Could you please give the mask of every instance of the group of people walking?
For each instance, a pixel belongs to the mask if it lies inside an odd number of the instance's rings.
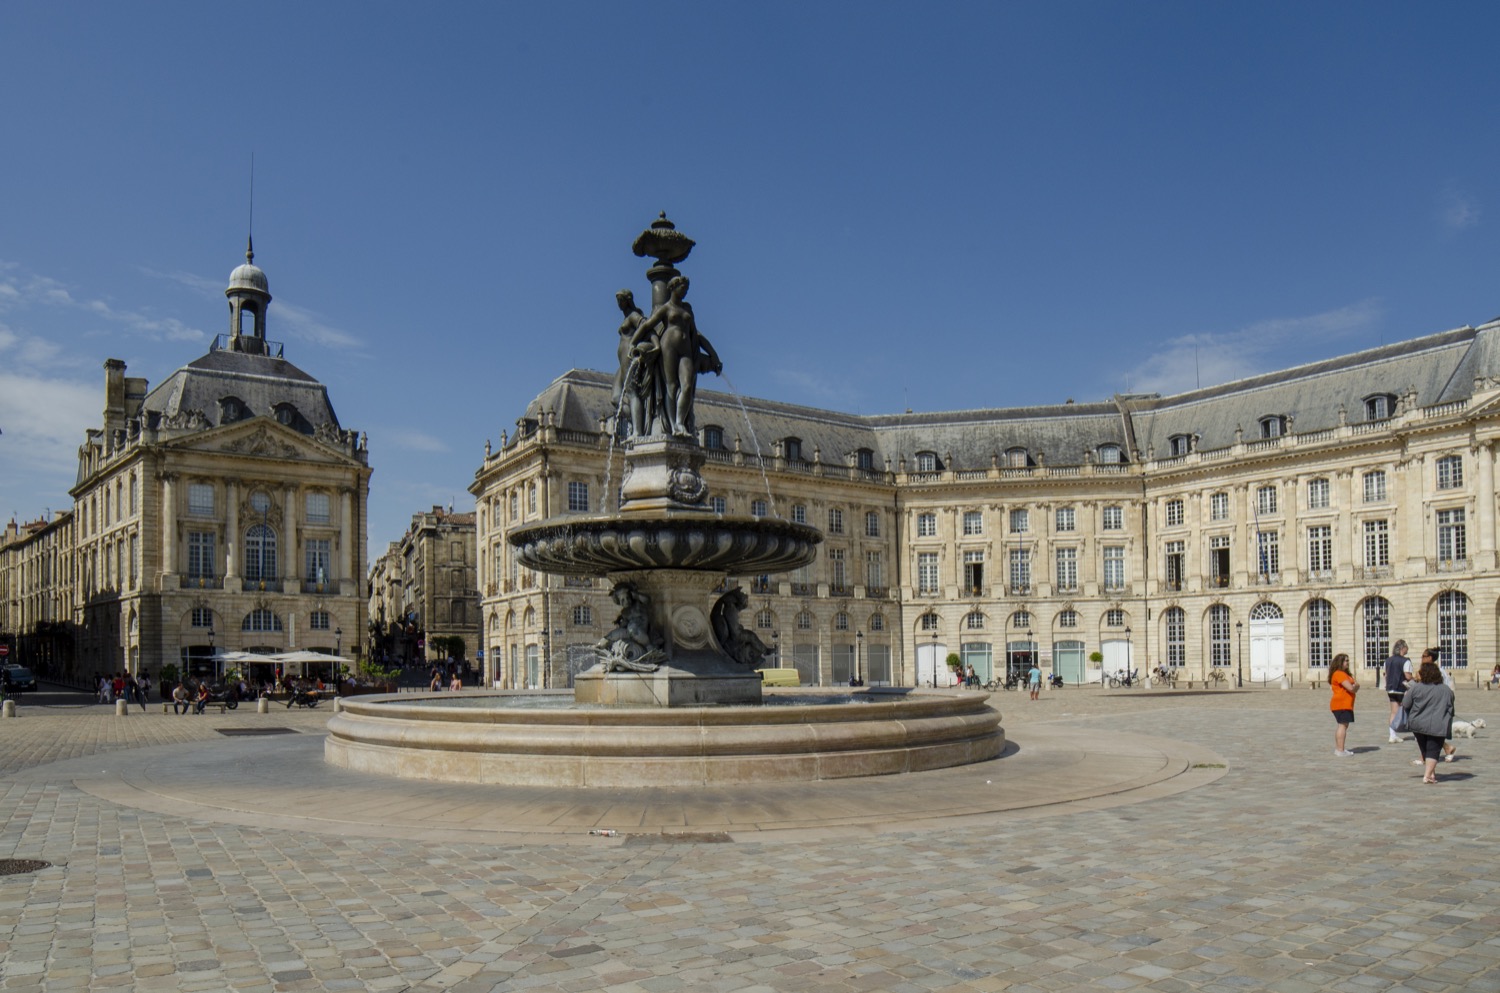
[[[1419,758],[1413,762],[1423,765],[1423,783],[1437,783],[1436,767],[1439,760],[1453,761],[1457,749],[1451,742],[1455,708],[1455,695],[1438,664],[1439,649],[1430,648],[1421,653],[1419,664],[1414,669],[1405,640],[1398,640],[1393,647],[1393,654],[1383,665],[1381,682],[1389,702],[1389,744],[1403,743],[1405,733],[1412,733],[1419,750]],[[1354,722],[1355,698],[1361,686],[1350,671],[1348,654],[1339,653],[1331,661],[1329,678],[1331,690],[1330,708],[1335,720],[1335,756],[1350,757],[1354,752],[1346,748],[1348,727]]]
[[[145,711],[147,698],[152,686],[150,671],[142,670],[139,676],[127,671],[114,674],[100,674],[97,685],[97,702],[109,704],[118,699],[138,703]]]

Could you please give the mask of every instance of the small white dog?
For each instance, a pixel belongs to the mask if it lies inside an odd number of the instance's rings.
[[[1471,738],[1475,737],[1475,731],[1486,726],[1484,719],[1477,718],[1471,722],[1455,718],[1452,723],[1452,733],[1456,736]]]

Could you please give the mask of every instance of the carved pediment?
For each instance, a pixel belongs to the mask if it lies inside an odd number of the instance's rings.
[[[283,438],[274,436],[267,426],[262,424],[251,432],[223,443],[220,447],[223,451],[252,455],[291,459],[300,458],[303,453]]]

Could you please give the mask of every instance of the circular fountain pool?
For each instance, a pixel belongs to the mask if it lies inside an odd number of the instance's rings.
[[[348,769],[415,779],[522,785],[628,787],[802,781],[912,772],[961,765],[997,757],[1006,743],[998,712],[987,705],[987,694],[875,690],[840,694],[822,690],[767,691],[762,706],[631,708],[575,705],[569,693],[502,693],[363,696],[341,701],[325,743],[325,760]]]

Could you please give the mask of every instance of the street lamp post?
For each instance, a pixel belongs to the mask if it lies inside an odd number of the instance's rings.
[[[216,660],[217,652],[215,646],[215,631],[211,624],[207,631],[210,645],[210,660],[214,666],[217,679],[217,668],[218,664]]]
[[[1127,637],[1127,661],[1125,669],[1126,673],[1126,678],[1129,679],[1133,676],[1133,669],[1132,665],[1133,657],[1133,648],[1132,629],[1128,627],[1124,630]]]
[[[864,685],[861,676],[861,664],[862,644],[864,636],[862,630],[856,632],[856,655],[854,669],[854,680],[853,685],[857,686]]]
[[[936,688],[937,683],[938,661],[938,633],[935,628],[932,634],[932,687]]]
[[[336,628],[335,633],[336,639],[335,656],[341,656],[341,647],[342,631],[341,626]],[[337,682],[337,671],[331,673],[331,677]],[[341,663],[334,662],[332,665],[335,671]]]
[[[1243,688],[1243,622],[1237,621],[1236,628],[1238,644],[1237,655],[1237,688]]]

